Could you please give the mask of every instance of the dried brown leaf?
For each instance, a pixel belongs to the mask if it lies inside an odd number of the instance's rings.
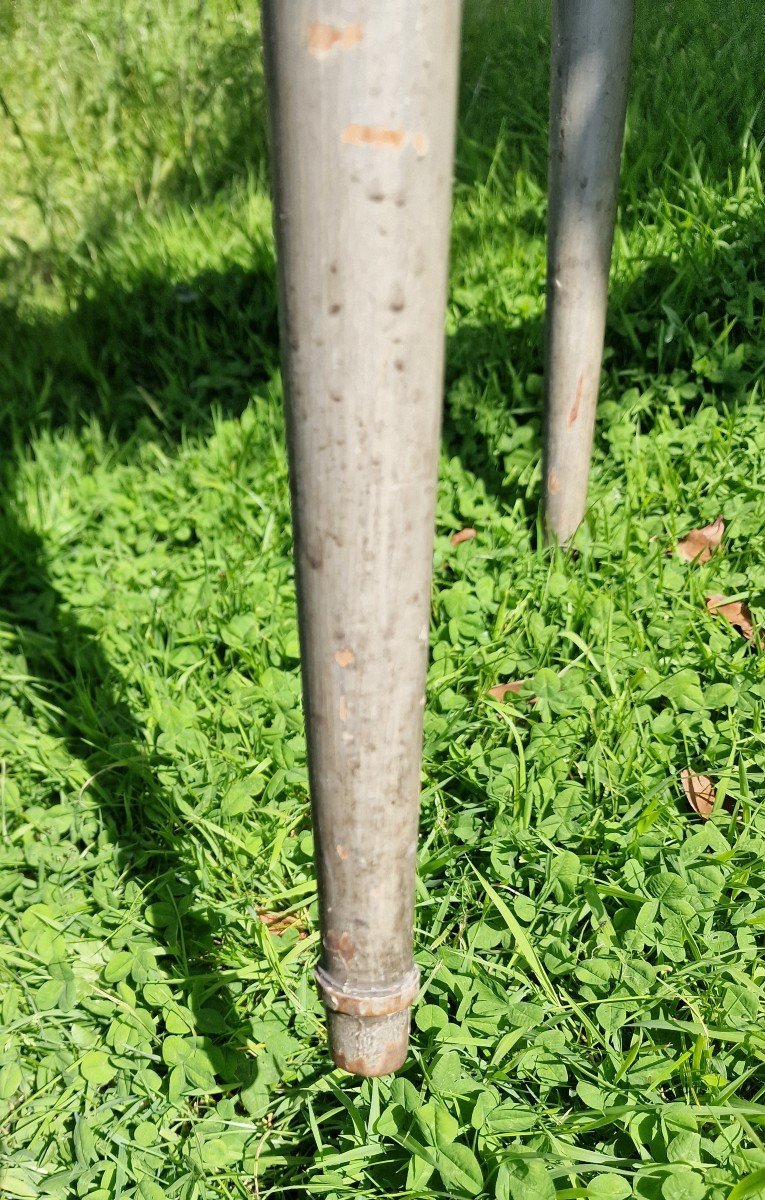
[[[464,528],[452,534],[450,541],[452,546],[456,546],[477,536],[477,531],[473,528]]]
[[[752,615],[745,601],[727,602],[724,596],[718,595],[710,595],[705,602],[709,612],[719,614],[729,622],[746,640],[751,640],[754,636],[754,628]]]
[[[508,693],[518,694],[526,681],[515,681],[497,685],[492,687],[488,690],[488,694],[497,700],[502,701]]]
[[[525,679],[496,685],[488,689],[488,695],[499,701],[503,701],[508,694],[519,694],[524,686],[532,680]],[[533,696],[527,698],[527,702],[531,704],[537,703],[539,697]]]
[[[293,913],[280,913],[263,910],[259,910],[258,915],[260,919],[266,926],[270,933],[276,936],[280,936],[288,929],[295,926],[301,927],[301,918],[299,914]],[[306,936],[305,932],[301,928],[300,937],[302,938]]]
[[[693,809],[704,821],[710,818],[714,808],[716,790],[715,786],[709,777],[698,774],[687,768],[681,772],[681,780],[686,798]]]
[[[706,563],[710,558],[713,552],[719,547],[725,528],[725,524],[722,516],[718,516],[716,520],[704,528],[691,530],[687,536],[678,542],[676,549],[679,557],[688,562]]]

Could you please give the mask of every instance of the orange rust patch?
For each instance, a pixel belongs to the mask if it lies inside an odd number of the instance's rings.
[[[412,135],[411,142],[419,158],[426,155],[428,148],[428,140],[425,134],[421,132],[419,132]]]
[[[336,847],[336,851],[339,858],[344,861],[348,858],[349,851],[343,846],[337,843]]]
[[[569,411],[567,421],[567,425],[569,428],[574,424],[578,417],[581,403],[584,383],[584,372],[582,372],[579,377],[576,394],[574,402]]]
[[[405,143],[407,138],[406,132],[402,129],[387,129],[382,127],[354,124],[349,125],[344,129],[342,139],[344,144],[359,146],[370,146],[376,149],[384,149],[401,150]]]
[[[344,695],[341,694],[339,704],[339,719],[343,722],[347,719],[348,713],[347,703]]]
[[[329,953],[338,953],[347,964],[355,955],[355,948],[348,932],[344,931],[339,937],[331,929],[326,935],[324,939],[324,944]]]
[[[339,28],[319,22],[314,22],[309,26],[308,39],[308,45],[309,53],[314,57],[321,60],[331,54],[333,50],[348,50],[353,48],[361,42],[363,34],[362,26],[358,24],[351,25],[344,28]]]
[[[346,648],[336,652],[334,655],[335,660],[340,667],[344,669],[350,665],[355,661],[355,656],[350,648]]]
[[[554,470],[551,470],[548,475],[547,486],[549,493],[553,495],[557,493],[559,489],[559,482],[557,474]]]

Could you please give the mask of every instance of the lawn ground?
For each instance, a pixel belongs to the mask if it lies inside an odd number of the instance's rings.
[[[214,1197],[496,1196],[498,1200],[741,1200],[765,1196],[765,768],[765,660],[759,646],[705,606],[710,593],[749,602],[755,624],[765,623],[765,218],[762,165],[764,21],[751,0],[640,3],[590,512],[568,556],[542,546],[538,529],[548,36],[542,0],[467,0],[425,748],[416,948],[424,979],[409,1065],[397,1080],[358,1081],[328,1068],[321,1011],[310,979],[318,941],[298,667],[256,4],[230,0],[0,0],[0,1193],[20,1199],[209,1200]],[[670,553],[679,537],[724,515],[723,547],[705,564],[686,564]],[[679,776],[686,767],[713,780],[717,809],[706,823],[687,804]],[[520,679],[531,681],[501,704],[487,690]],[[453,549],[449,535],[469,525],[478,535]]]

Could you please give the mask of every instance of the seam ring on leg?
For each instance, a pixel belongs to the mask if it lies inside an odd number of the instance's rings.
[[[320,965],[315,968],[315,977],[321,997],[328,1010],[362,1018],[385,1017],[406,1009],[413,1003],[419,989],[420,977],[419,969],[415,964],[408,973],[396,983],[383,987],[360,989],[335,981]]]

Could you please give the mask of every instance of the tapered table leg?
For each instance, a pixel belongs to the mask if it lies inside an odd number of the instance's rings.
[[[604,338],[607,293],[627,95],[633,19],[633,0],[553,0],[550,122],[546,367],[546,428],[544,462],[544,499],[548,535],[564,543],[575,530],[584,515]]]
[[[270,113],[285,390],[304,694],[323,946],[317,981],[328,1012],[330,1047],[337,1065],[370,1077],[394,1071],[406,1057],[410,1006],[418,987],[412,940],[424,686],[427,658],[435,491],[442,401],[445,304],[460,24],[460,0],[265,0],[263,11]]]

